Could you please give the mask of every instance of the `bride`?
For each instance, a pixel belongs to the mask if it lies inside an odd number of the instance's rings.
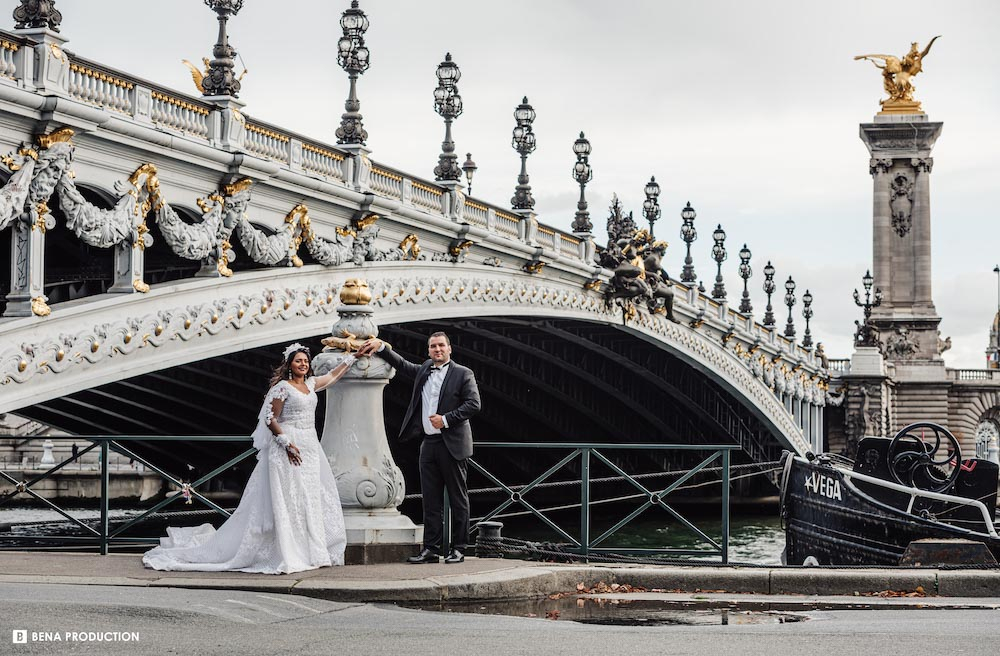
[[[352,355],[325,376],[312,377],[309,349],[295,342],[285,349],[283,362],[275,371],[259,415],[253,443],[259,450],[257,463],[247,483],[238,507],[217,531],[208,523],[195,527],[169,527],[160,545],[145,553],[142,561],[147,567],[160,570],[215,571],[239,571],[261,573],[289,573],[344,563],[346,535],[342,510],[334,476],[317,437],[315,419],[318,392],[339,380],[355,361]]]

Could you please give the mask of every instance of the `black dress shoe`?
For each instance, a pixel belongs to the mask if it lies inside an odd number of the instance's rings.
[[[449,555],[444,559],[444,564],[452,564],[464,562],[464,556],[460,550],[453,549]]]
[[[425,548],[420,551],[418,555],[407,558],[407,562],[412,564],[435,563],[439,563],[440,555],[429,549]]]

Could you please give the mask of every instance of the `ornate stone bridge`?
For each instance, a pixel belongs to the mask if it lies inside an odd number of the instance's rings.
[[[568,233],[543,224],[531,209],[513,210],[469,197],[457,180],[428,181],[373,160],[362,143],[330,145],[249,116],[234,95],[191,97],[64,50],[64,38],[44,24],[0,33],[0,150],[10,174],[0,193],[0,228],[10,243],[11,275],[0,325],[0,413],[14,411],[74,427],[73,413],[85,405],[92,416],[150,415],[135,424],[156,431],[155,417],[182,414],[163,394],[114,404],[114,385],[261,347],[329,333],[340,288],[348,278],[366,278],[373,292],[377,319],[390,336],[408,340],[407,324],[432,320],[484,348],[461,357],[476,358],[488,404],[522,408],[559,431],[560,421],[546,419],[547,412],[576,414],[595,425],[609,422],[602,404],[625,409],[648,438],[739,440],[751,458],[764,460],[782,446],[800,453],[822,447],[824,407],[831,401],[824,358],[690,286],[674,282],[673,322],[657,307],[613,296],[615,271],[602,267],[590,229]],[[80,400],[94,389],[104,400]],[[108,425],[93,419],[92,430]]]

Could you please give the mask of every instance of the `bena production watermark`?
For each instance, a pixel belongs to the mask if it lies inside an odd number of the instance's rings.
[[[135,631],[31,631],[14,629],[12,633],[12,644],[24,644],[42,642],[136,642],[140,640],[139,632]]]

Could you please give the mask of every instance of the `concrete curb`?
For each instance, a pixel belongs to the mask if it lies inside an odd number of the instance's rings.
[[[579,582],[590,588],[601,581],[680,593],[716,593],[775,596],[790,595],[796,599],[822,595],[854,597],[874,595],[887,591],[899,593],[913,592],[920,588],[930,599],[1000,597],[1000,570],[945,570],[901,569],[842,570],[818,568],[629,567],[566,565],[525,565],[504,569],[451,575],[443,574],[416,579],[327,579],[318,576],[274,579],[260,578],[176,576],[149,578],[98,576],[0,574],[0,583],[33,583],[232,590],[293,594],[344,602],[395,602],[428,603],[490,601],[532,598],[562,592],[575,592]]]

